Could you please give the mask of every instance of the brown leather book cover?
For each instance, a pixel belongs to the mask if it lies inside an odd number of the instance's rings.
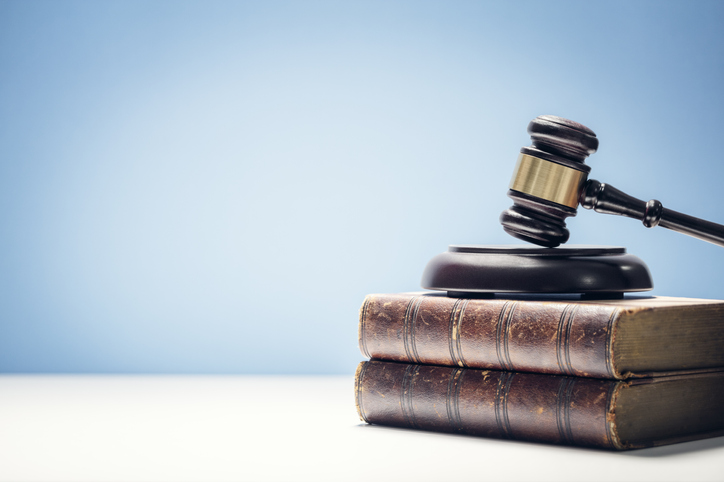
[[[359,344],[361,352],[370,358],[390,361],[614,379],[658,376],[724,367],[724,301],[681,298],[647,297],[620,300],[578,301],[547,299],[456,299],[437,293],[369,294],[360,309]]]
[[[680,377],[667,377],[622,381],[486,370],[481,370],[375,361],[360,363],[356,375],[355,390],[359,417],[366,423],[452,433],[621,450],[665,444],[721,435],[724,428],[724,371]]]

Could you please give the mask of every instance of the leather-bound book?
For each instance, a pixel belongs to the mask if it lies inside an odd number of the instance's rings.
[[[436,366],[375,361],[360,363],[356,376],[356,401],[360,418],[367,423],[452,433],[623,450],[673,443],[724,434],[724,372],[711,372],[692,375],[636,379],[624,381]]]
[[[360,312],[359,343],[362,353],[369,358],[400,362],[613,379],[622,379],[690,373],[724,366],[724,301],[659,297],[646,297],[612,300],[508,299],[458,299],[435,293],[367,295]]]

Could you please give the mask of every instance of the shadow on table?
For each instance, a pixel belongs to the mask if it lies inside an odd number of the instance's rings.
[[[621,452],[622,455],[637,457],[661,457],[698,452],[717,449],[724,447],[724,436],[717,437],[657,447],[635,450]]]
[[[649,448],[619,451],[566,445],[547,444],[529,441],[509,439],[500,439],[481,437],[470,435],[445,433],[421,430],[413,431],[422,434],[429,434],[438,437],[448,437],[457,438],[461,437],[489,441],[496,441],[501,443],[526,444],[554,447],[565,450],[576,450],[604,452],[610,454],[634,457],[664,457],[680,455],[718,449],[724,447],[724,436]],[[403,428],[361,423],[356,427],[385,431],[402,432],[411,432],[410,428]]]

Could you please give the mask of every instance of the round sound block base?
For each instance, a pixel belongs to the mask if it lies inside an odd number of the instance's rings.
[[[585,298],[597,299],[606,298],[622,298],[624,292],[635,292],[651,290],[654,286],[648,268],[640,258],[627,253],[623,247],[581,245],[553,248],[543,248],[520,245],[455,245],[449,247],[448,251],[435,256],[427,265],[423,274],[422,288],[445,291],[452,297],[479,298],[493,297],[495,293],[580,293]]]

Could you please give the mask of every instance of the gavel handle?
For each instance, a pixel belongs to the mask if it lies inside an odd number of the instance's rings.
[[[587,180],[578,199],[582,207],[601,213],[620,215],[640,220],[647,227],[661,226],[724,247],[724,226],[665,208],[658,200],[643,201],[626,194],[612,186],[593,180]]]

